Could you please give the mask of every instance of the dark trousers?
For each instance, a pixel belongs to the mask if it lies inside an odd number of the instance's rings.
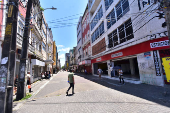
[[[123,83],[124,85],[124,81],[123,76],[121,76],[119,77],[120,81],[120,84],[122,79]]]
[[[67,91],[68,92],[72,86],[72,93],[74,93],[74,83],[70,83],[70,86]]]

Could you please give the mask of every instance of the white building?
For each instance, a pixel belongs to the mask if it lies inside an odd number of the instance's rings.
[[[89,0],[90,25],[91,42],[92,50],[92,68],[93,74],[97,74],[97,70],[100,66],[105,74],[111,76],[111,72],[110,67],[120,66],[124,73],[124,78],[131,78],[139,80],[144,83],[161,86],[165,85],[164,84],[164,80],[165,74],[163,69],[162,62],[161,58],[169,55],[164,54],[165,51],[170,53],[168,42],[167,32],[167,28],[162,28],[162,23],[165,22],[165,19],[158,19],[158,13],[156,13],[159,6],[158,2],[154,3],[154,1],[143,1],[147,4],[142,5],[142,1],[136,0]],[[117,76],[116,70],[113,74]]]

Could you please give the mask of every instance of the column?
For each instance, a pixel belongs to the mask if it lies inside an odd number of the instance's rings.
[[[130,65],[131,75],[134,76],[135,76],[135,70],[134,59],[129,59]]]

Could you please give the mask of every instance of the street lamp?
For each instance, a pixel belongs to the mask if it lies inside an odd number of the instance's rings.
[[[40,11],[32,17],[30,17],[30,20],[35,17],[39,14],[45,10],[49,9],[56,10],[58,9],[56,7],[55,9],[52,5],[52,8],[45,8],[45,9],[41,7],[40,6],[41,11]]]

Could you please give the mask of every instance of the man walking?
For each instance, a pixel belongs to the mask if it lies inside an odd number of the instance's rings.
[[[124,85],[123,73],[123,72],[120,68],[119,70],[119,74],[120,84],[122,79],[123,83]]]
[[[65,96],[68,96],[68,93],[71,87],[72,87],[72,94],[74,94],[74,83],[75,85],[74,76],[73,75],[75,74],[71,73],[68,75],[68,82],[70,85],[70,86],[67,91],[66,93],[67,95]],[[73,71],[73,70],[72,69],[72,71]]]

